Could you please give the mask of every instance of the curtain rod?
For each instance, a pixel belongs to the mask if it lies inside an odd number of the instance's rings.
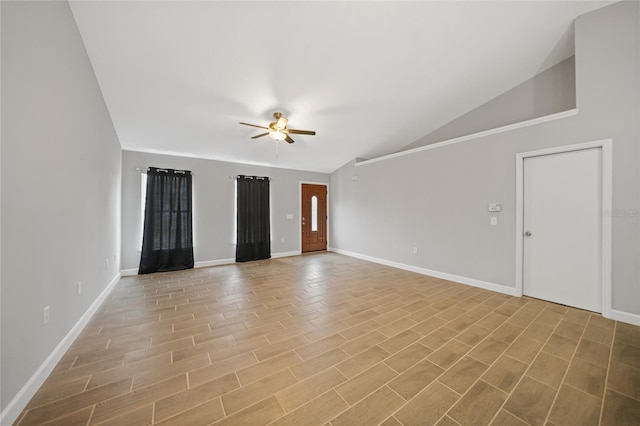
[[[137,166],[135,169],[135,170],[143,172],[147,172],[149,171],[149,167],[143,167]],[[185,170],[173,170],[177,173],[179,173],[186,174],[187,172],[191,172],[189,173],[193,176],[197,175],[194,172]],[[169,169],[157,168],[158,171],[168,172]]]
[[[248,175],[230,175],[229,178],[232,179],[236,179],[240,177],[243,177],[251,179],[266,179],[272,182],[273,178],[269,177],[252,176]]]

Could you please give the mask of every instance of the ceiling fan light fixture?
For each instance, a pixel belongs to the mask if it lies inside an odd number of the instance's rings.
[[[279,130],[285,129],[288,121],[289,120],[283,117],[281,117],[277,119],[277,121],[275,127]]]
[[[275,140],[283,140],[286,138],[286,134],[278,130],[274,131],[270,131],[269,134],[270,137]]]

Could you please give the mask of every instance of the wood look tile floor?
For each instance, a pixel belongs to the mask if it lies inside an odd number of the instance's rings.
[[[113,292],[21,414],[19,425],[134,425],[151,424],[174,425],[486,425],[637,425],[640,421],[640,328],[606,319],[597,314],[528,298],[518,298],[329,253],[318,253],[294,257],[168,273],[122,278]]]

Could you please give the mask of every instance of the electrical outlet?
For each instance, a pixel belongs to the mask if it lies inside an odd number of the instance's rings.
[[[413,249],[413,254],[418,254],[418,249],[419,248],[415,247]]]
[[[81,282],[77,282],[77,295],[81,295],[82,291],[82,284]]]
[[[281,238],[281,243],[284,243],[285,242],[285,238]]]
[[[490,218],[490,224],[495,226],[496,224],[497,226],[498,221],[497,216],[496,218],[495,216]]]
[[[49,306],[45,306],[43,312],[43,324],[47,325],[50,321],[50,308]]]

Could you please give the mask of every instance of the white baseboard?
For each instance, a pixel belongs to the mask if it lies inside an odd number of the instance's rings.
[[[224,265],[236,263],[234,258],[230,258],[228,259],[220,259],[216,260],[195,262],[194,264],[194,268],[202,268],[207,267]],[[121,271],[121,276],[133,276],[138,275],[138,269],[125,269]]]
[[[640,326],[640,315],[612,309],[610,319],[634,325]]]
[[[235,263],[235,258],[228,258],[224,259],[205,261],[194,262],[194,268],[201,268],[215,266],[226,265]],[[289,251],[291,252],[272,253],[271,258],[279,258],[299,255],[302,253],[299,251]],[[125,269],[120,272],[121,276],[132,276],[138,274],[138,269]]]
[[[121,278],[121,273],[118,273],[80,318],[67,334],[10,402],[0,414],[0,425],[10,425],[16,420],[24,408],[42,385],[59,361],[82,331]]]
[[[195,262],[194,267],[195,268],[202,268],[207,267],[224,265],[231,264],[235,263],[235,258],[228,258],[226,259],[220,259],[216,260],[206,261]]]
[[[271,258],[278,258],[289,257],[299,255],[302,253],[299,251],[291,251],[289,252],[273,253],[271,256]]]
[[[340,249],[334,248],[330,248],[327,250],[340,254],[376,263],[425,275],[443,279],[488,290],[497,292],[513,296],[516,296],[516,289],[493,283],[466,277],[451,274],[414,266],[361,254]]]
[[[138,273],[138,269],[125,269],[120,271],[120,275],[123,277],[126,276],[130,276],[137,275]]]

